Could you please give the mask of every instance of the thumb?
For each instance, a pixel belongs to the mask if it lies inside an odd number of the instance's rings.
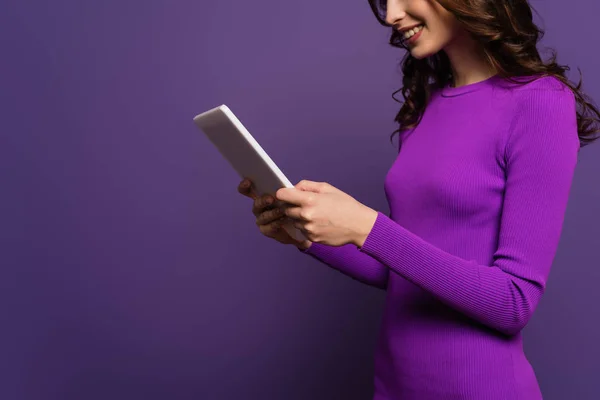
[[[299,190],[312,192],[319,193],[324,193],[329,191],[330,185],[325,182],[318,182],[307,180],[302,180],[296,184],[295,188]]]

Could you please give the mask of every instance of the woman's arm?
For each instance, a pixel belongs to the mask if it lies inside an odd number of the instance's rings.
[[[305,253],[333,268],[358,281],[383,290],[387,290],[387,285],[389,268],[367,254],[361,253],[355,245],[349,244],[337,247],[324,245],[319,243],[313,243],[306,249],[297,248],[302,252]]]
[[[367,254],[360,252],[358,248],[352,244],[336,247],[312,242],[308,248],[297,247],[302,252],[307,254],[333,268],[356,280],[383,290],[387,290],[387,286],[389,274],[389,268],[383,264]],[[402,137],[414,129],[409,129],[400,132],[398,152],[400,151],[402,142]]]

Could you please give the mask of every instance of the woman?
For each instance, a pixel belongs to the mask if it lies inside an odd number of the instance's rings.
[[[594,141],[599,114],[594,106],[563,75],[568,68],[542,61],[535,46],[542,32],[532,23],[532,12],[526,0],[370,0],[371,7],[382,24],[393,27],[390,44],[409,50],[403,61],[403,104],[398,114],[401,150],[386,176],[384,187],[391,211],[389,217],[361,203],[328,183],[302,180],[293,188],[281,188],[274,196],[257,196],[247,178],[237,190],[254,199],[253,211],[261,233],[280,242],[297,246],[300,250],[355,279],[388,291],[376,354],[374,400],[507,399],[542,399],[536,376],[523,351],[521,330],[527,324],[543,293],[559,239],[579,148]],[[289,218],[308,240],[297,242],[280,227]]]

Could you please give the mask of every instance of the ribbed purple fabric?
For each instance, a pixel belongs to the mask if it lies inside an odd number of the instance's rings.
[[[440,400],[444,399],[485,400],[537,400],[542,398],[535,374],[523,351],[521,331],[532,315],[542,295],[558,245],[580,144],[577,134],[575,99],[572,92],[556,78],[544,77],[520,86],[504,80],[497,75],[483,81],[455,88],[448,87],[435,91],[419,125],[404,133],[401,150],[385,178],[384,188],[390,207],[390,217],[381,212],[361,249],[349,244],[337,248],[315,242],[304,252],[359,281],[386,290],[386,303],[375,356],[375,400]]]

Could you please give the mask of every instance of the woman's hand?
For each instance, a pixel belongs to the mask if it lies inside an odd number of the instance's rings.
[[[285,209],[285,215],[293,218],[294,226],[300,229],[310,241],[333,246],[341,246],[350,242],[361,248],[376,220],[378,213],[374,210],[358,201],[344,192],[325,182],[318,182],[302,180],[293,188],[281,188],[276,193],[276,198],[293,205]]]
[[[243,179],[238,186],[238,192],[254,200],[253,204],[252,211],[256,218],[256,224],[262,234],[279,242],[285,244],[291,244],[295,245],[301,249],[305,249],[310,247],[311,242],[307,240],[305,241],[299,241],[291,237],[281,226],[288,220],[284,212],[284,206],[271,195],[267,194],[258,197],[250,179]]]

